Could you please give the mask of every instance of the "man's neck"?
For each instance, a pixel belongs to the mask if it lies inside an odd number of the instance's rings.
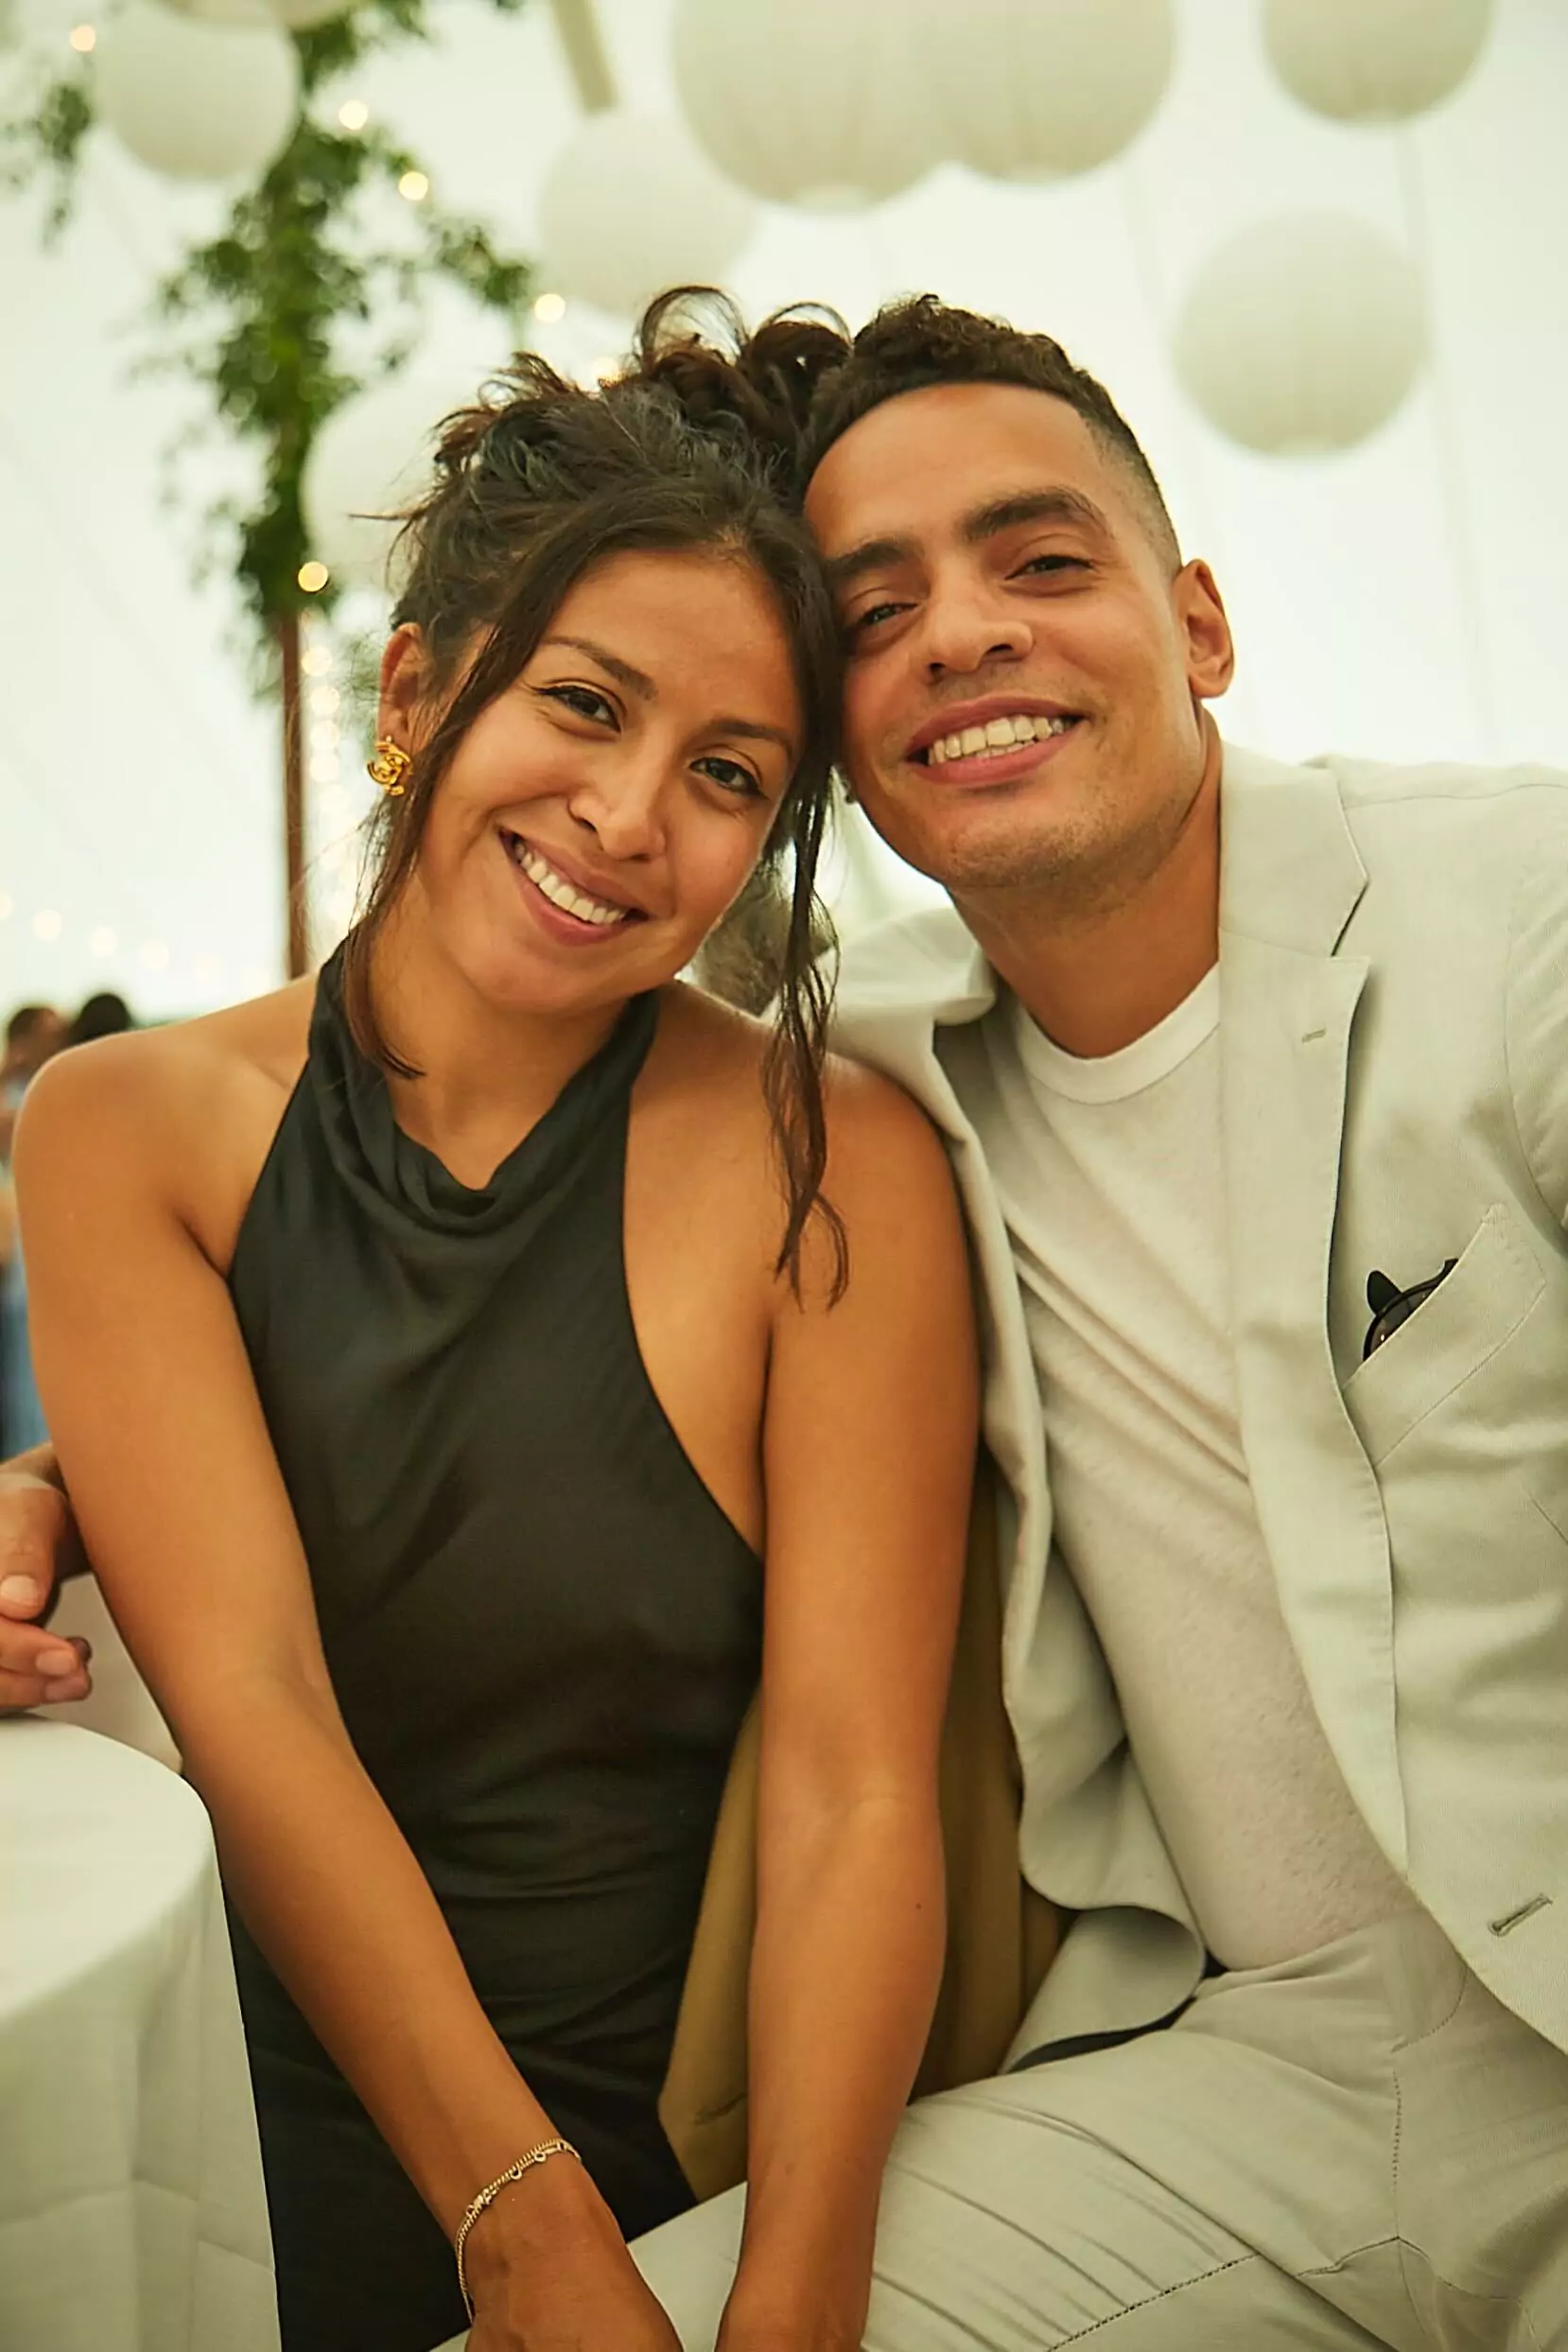
[[[1220,862],[1219,797],[1221,744],[1211,726],[1203,773],[1178,830],[1152,873],[1086,908],[1063,906],[1043,890],[984,905],[959,902],[959,910],[996,970],[1043,1031],[1064,1051],[1083,1058],[1099,1058],[1119,1051],[1151,1031],[1191,994],[1217,960]]]

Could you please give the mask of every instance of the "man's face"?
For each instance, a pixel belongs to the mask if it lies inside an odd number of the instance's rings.
[[[899,855],[964,899],[1021,888],[1089,905],[1136,885],[1163,858],[1195,795],[1207,751],[1197,701],[1223,691],[1232,671],[1229,636],[1213,581],[1200,563],[1173,573],[1131,475],[1064,402],[1024,387],[960,384],[901,394],[870,411],[831,446],[813,476],[805,510],[832,573],[848,652],[845,760],[869,818]]]

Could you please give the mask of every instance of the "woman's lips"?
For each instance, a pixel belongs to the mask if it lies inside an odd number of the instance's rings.
[[[497,835],[498,844],[530,915],[549,938],[568,947],[593,948],[619,938],[644,918],[635,911],[629,913],[624,920],[611,925],[596,925],[554,904],[518,862],[514,850],[509,845],[509,837],[504,832]]]

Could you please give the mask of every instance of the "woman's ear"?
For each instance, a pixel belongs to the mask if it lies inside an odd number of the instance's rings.
[[[397,743],[401,749],[413,753],[424,730],[421,723],[430,677],[430,662],[423,634],[416,624],[405,623],[395,630],[386,645],[381,661],[377,734]]]

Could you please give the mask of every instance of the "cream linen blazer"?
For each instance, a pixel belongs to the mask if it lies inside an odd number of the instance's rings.
[[[1355,1803],[1387,1857],[1495,1996],[1559,2047],[1568,2048],[1568,775],[1543,770],[1395,769],[1336,758],[1288,768],[1228,746],[1223,760],[1220,1048],[1230,1264],[1242,1438],[1285,1621],[1321,1722]],[[985,1442],[1005,1481],[1001,1535],[1003,1693],[1021,1768],[1020,1866],[1027,1882],[1075,1917],[1016,2035],[1009,2057],[1148,2026],[1183,2003],[1201,1973],[1201,1943],[1128,1748],[1107,1666],[1053,1536],[1040,1410],[1009,1243],[970,1116],[984,1062],[973,1024],[994,1001],[993,976],[955,914],[940,908],[875,931],[845,959],[837,1044],[898,1079],[946,1135],[967,1211],[984,1312]],[[1412,1287],[1452,1260],[1449,1278],[1365,1364],[1366,1281],[1373,1267]]]

